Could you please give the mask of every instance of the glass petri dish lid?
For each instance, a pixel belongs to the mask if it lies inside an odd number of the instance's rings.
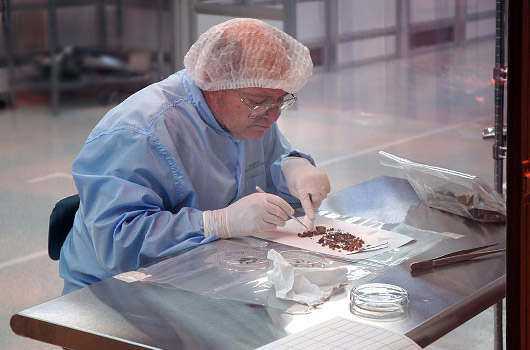
[[[251,249],[239,249],[235,250],[229,250],[218,253],[218,262],[220,267],[225,270],[229,271],[250,272],[260,270],[267,269],[269,263],[268,262],[265,252]]]
[[[295,267],[319,267],[321,268],[326,267],[326,261],[323,257],[306,251],[296,250],[288,250],[280,252],[280,253],[285,260],[290,264]]]
[[[408,313],[409,307],[409,300],[407,291],[401,287],[389,284],[379,283],[368,283],[353,288],[350,293],[350,311],[354,314],[358,316],[377,319],[385,319],[401,317]]]

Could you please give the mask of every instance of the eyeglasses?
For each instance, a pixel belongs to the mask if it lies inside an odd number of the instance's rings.
[[[242,103],[246,106],[249,111],[248,118],[253,119],[262,117],[268,114],[272,108],[277,108],[278,115],[280,114],[294,104],[297,99],[296,95],[290,94],[285,95],[283,101],[274,104],[270,104],[258,105],[252,108],[242,99],[240,95],[235,92],[234,90],[230,90],[237,96]]]

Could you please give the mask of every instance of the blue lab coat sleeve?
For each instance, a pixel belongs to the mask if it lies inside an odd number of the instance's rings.
[[[203,232],[202,211],[191,207],[179,207],[184,199],[174,195],[177,193],[186,194],[178,189],[179,179],[170,167],[179,168],[177,162],[171,158],[161,143],[153,135],[145,135],[132,129],[124,129],[101,135],[88,142],[80,156],[73,165],[73,173],[82,204],[82,216],[94,248],[98,265],[104,268],[109,277],[120,272],[135,269],[160,257],[169,255],[205,242]]]

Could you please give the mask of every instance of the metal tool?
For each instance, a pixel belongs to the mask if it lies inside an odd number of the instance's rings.
[[[305,228],[306,232],[310,230],[297,218],[293,215],[289,215],[287,212],[286,214],[295,221],[297,222]],[[266,193],[265,191],[258,186],[255,186],[256,190],[260,193]]]
[[[388,246],[388,241],[383,241],[385,242],[381,242],[374,245],[368,245],[363,248],[353,251],[343,253],[346,255],[351,255],[353,254],[367,252],[381,249],[389,247]]]
[[[491,244],[474,248],[462,250],[447,254],[431,259],[419,262],[413,263],[410,265],[411,271],[426,268],[454,263],[473,259],[479,257],[497,253],[505,251],[505,249],[496,249],[487,251],[479,252],[475,252],[475,251],[498,245],[498,243],[494,243],[496,244]]]

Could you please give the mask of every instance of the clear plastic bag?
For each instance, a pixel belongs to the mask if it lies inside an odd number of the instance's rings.
[[[272,267],[270,261],[266,260],[267,253],[270,249],[293,252],[293,248],[278,243],[265,241],[250,237],[237,239],[221,240],[199,246],[193,249],[155,264],[138,270],[150,276],[141,281],[145,283],[152,283],[171,288],[177,288],[218,297],[233,299],[277,308],[285,311],[293,308],[298,304],[293,301],[283,300],[276,298],[273,283],[268,280],[266,273]],[[383,273],[382,265],[372,264],[355,264],[310,252],[304,254],[312,254],[324,261],[323,267],[344,266],[348,268],[348,275],[349,285],[357,285],[369,282]],[[296,251],[304,252],[295,248]]]
[[[426,230],[422,230],[403,223],[392,226],[394,227],[385,227],[387,230],[403,234],[413,238],[411,242],[387,252],[377,255],[368,259],[368,261],[384,265],[389,267],[401,264],[417,255],[426,251],[432,248],[441,241],[450,238],[459,238],[464,236],[453,234],[453,237],[449,234]]]
[[[272,267],[269,260],[264,261],[265,257],[270,249],[295,255],[297,263],[311,263],[311,266],[334,267],[343,266],[348,268],[348,287],[353,287],[370,282],[386,272],[388,268],[400,264],[429,249],[449,236],[431,231],[421,230],[405,224],[388,224],[373,219],[354,216],[346,216],[328,211],[320,210],[317,215],[370,227],[397,232],[412,237],[414,241],[393,250],[365,260],[351,260],[302,250],[271,241],[267,241],[252,237],[216,241],[195,248],[150,266],[137,270],[150,276],[141,281],[156,284],[169,288],[178,288],[215,297],[234,299],[276,308],[289,313],[309,313],[311,309],[299,308],[300,304],[292,301],[278,299],[275,295],[274,285],[268,279],[266,273]],[[340,293],[340,288],[335,294]]]
[[[495,191],[491,187],[485,180],[479,177],[451,170],[414,162],[385,152],[379,151],[379,161],[382,165],[402,169],[410,183],[422,201],[430,207],[482,222],[506,222],[506,206],[504,198]]]

